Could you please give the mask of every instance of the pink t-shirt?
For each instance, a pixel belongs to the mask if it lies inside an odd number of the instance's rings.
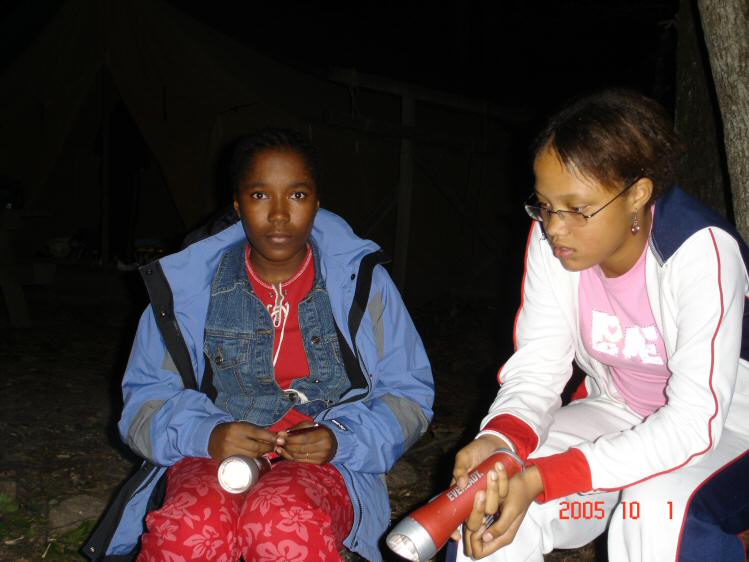
[[[665,389],[670,373],[667,366],[668,359],[663,340],[654,320],[647,292],[645,274],[647,245],[638,261],[628,272],[618,277],[607,278],[598,265],[582,271],[579,285],[580,327],[584,345],[589,354],[610,368],[615,385],[628,407],[646,418],[666,403]]]

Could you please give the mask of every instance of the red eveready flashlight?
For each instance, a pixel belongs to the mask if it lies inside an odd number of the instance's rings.
[[[478,491],[486,489],[486,474],[498,463],[502,464],[509,479],[524,468],[524,463],[515,453],[508,449],[499,449],[468,474],[468,485],[462,489],[456,484],[405,518],[388,534],[386,542],[389,548],[398,555],[412,562],[425,562],[434,556],[447,542],[451,534],[468,516],[472,509],[475,495]]]

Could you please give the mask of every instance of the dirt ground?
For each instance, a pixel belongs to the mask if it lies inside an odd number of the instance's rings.
[[[60,506],[73,497],[93,503],[106,501],[120,482],[132,471],[138,460],[117,440],[114,424],[120,408],[119,382],[129,351],[135,323],[147,299],[137,274],[80,265],[58,265],[55,284],[27,288],[26,293],[33,321],[32,327],[10,329],[0,307],[0,502],[0,561],[84,560],[77,550],[92,528],[93,519],[75,523],[72,530],[55,529],[53,519]],[[467,303],[455,300],[414,309],[412,314],[425,342],[433,364],[437,390],[435,420],[422,440],[399,462],[388,478],[395,522],[447,486],[454,452],[473,435],[495,392],[495,372],[503,350],[496,342],[512,319],[492,302]],[[546,560],[567,561],[595,560],[594,545],[582,549],[552,553]],[[398,558],[382,549],[389,561]]]

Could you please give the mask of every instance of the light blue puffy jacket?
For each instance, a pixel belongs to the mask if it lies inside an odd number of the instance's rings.
[[[152,303],[141,318],[123,381],[124,409],[118,426],[123,440],[148,462],[127,485],[126,498],[108,526],[116,528],[112,536],[95,535],[84,548],[84,554],[93,559],[116,560],[134,551],[141,533],[151,491],[167,467],[186,457],[208,457],[207,445],[214,426],[233,419],[201,392],[185,388],[169,352],[156,323],[156,314],[175,319],[199,386],[206,363],[203,353],[204,324],[209,302],[210,285],[223,252],[246,239],[240,222],[212,236],[193,244],[182,251],[158,260],[171,292],[172,310],[156,310]],[[420,338],[394,284],[382,266],[374,268],[367,307],[356,335],[356,345],[367,388],[351,388],[338,404],[318,414],[317,421],[330,427],[338,440],[338,449],[332,463],[342,474],[354,507],[354,524],[344,546],[374,562],[382,560],[377,543],[389,524],[390,510],[384,474],[425,431],[431,419],[434,387],[430,365]],[[315,220],[312,236],[320,252],[320,267],[336,324],[350,346],[348,321],[361,259],[379,249],[375,243],[357,237],[343,219],[321,208]]]

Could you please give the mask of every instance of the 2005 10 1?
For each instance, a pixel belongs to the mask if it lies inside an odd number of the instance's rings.
[[[560,501],[559,520],[601,519],[605,519],[605,510],[603,501]],[[640,515],[640,505],[638,501],[621,502],[623,519],[639,519]],[[673,519],[673,502],[668,500],[668,518]]]

